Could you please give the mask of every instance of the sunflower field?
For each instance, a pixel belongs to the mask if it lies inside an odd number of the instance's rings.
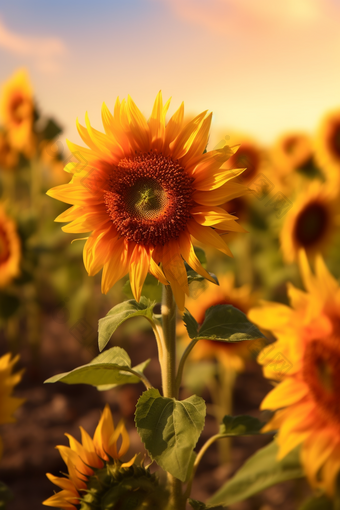
[[[197,110],[160,92],[154,94],[147,113],[128,93],[119,98],[112,81],[112,101],[103,103],[96,122],[80,111],[75,141],[65,140],[68,129],[54,107],[49,114],[35,87],[34,73],[21,66],[3,80],[0,92],[0,509],[29,510],[50,507],[66,510],[340,510],[340,103],[320,114],[315,130],[282,129],[271,144],[237,126],[217,126],[208,105],[196,100]],[[0,18],[0,48],[9,40],[19,49],[20,36],[10,38]],[[45,50],[38,51],[34,37],[30,41],[44,66]],[[79,88],[80,101],[87,106]]]

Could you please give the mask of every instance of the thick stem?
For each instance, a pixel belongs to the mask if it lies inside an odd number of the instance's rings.
[[[162,340],[161,366],[163,393],[164,397],[173,398],[177,398],[176,377],[176,305],[170,285],[164,286],[163,288],[161,314],[162,312],[162,327],[163,331]],[[186,501],[182,493],[182,482],[168,473],[168,481],[170,492],[170,510],[185,510]]]

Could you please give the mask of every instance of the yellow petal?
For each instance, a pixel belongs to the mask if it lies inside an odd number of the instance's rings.
[[[302,399],[309,393],[309,389],[307,385],[302,382],[297,381],[295,378],[288,377],[287,379],[277,385],[264,399],[261,404],[261,409],[274,409],[272,410],[283,408],[295,403]]]
[[[177,137],[180,131],[183,122],[184,112],[184,104],[183,101],[178,109],[170,119],[165,129],[164,148],[164,154],[167,155],[169,154],[169,146],[172,141]]]
[[[170,147],[172,154],[173,159],[179,159],[186,155],[194,142],[195,138],[199,131],[203,120],[207,112],[208,111],[204,111],[187,124],[180,132],[176,139],[170,144]]]
[[[194,248],[191,242],[190,235],[184,232],[179,239],[179,245],[182,256],[187,263],[192,269],[205,278],[213,283],[217,284],[215,281],[210,275],[203,267],[200,262],[195,253]]]
[[[219,188],[232,179],[236,177],[242,173],[246,169],[227,169],[222,167],[214,172],[201,172],[195,176],[194,184],[193,185],[196,190],[203,191],[209,191],[214,190]]]
[[[217,206],[222,205],[227,202],[234,199],[247,194],[252,194],[252,192],[245,186],[241,184],[232,182],[228,182],[218,188],[210,191],[193,191],[193,198],[197,203],[208,206]]]
[[[129,265],[129,256],[131,255],[131,251],[128,244],[124,242],[123,237],[117,240],[115,246],[115,250],[111,253],[109,258],[105,264],[103,270],[101,287],[102,289],[102,293],[106,294],[115,283],[128,273]]]
[[[131,289],[136,301],[139,301],[144,283],[145,279],[147,275],[150,263],[150,252],[143,246],[138,243],[135,247],[131,256],[129,270]]]
[[[229,248],[223,239],[213,230],[209,227],[205,227],[200,225],[193,220],[188,222],[187,227],[190,233],[196,240],[200,242],[204,245],[209,245],[221,251],[232,258],[233,256]]]

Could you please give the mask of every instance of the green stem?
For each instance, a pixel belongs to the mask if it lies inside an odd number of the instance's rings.
[[[192,485],[195,474],[199,464],[203,456],[209,447],[217,440],[227,436],[219,435],[221,434],[216,434],[207,440],[205,444],[203,445],[196,458],[195,461],[192,472],[191,477],[185,492],[185,496],[187,499],[190,495]]]
[[[150,382],[145,375],[135,371],[132,368],[129,372],[136,376],[142,381],[145,386],[147,390],[153,388],[152,384]]]
[[[160,353],[160,360],[162,376],[163,397],[173,398],[177,398],[176,375],[176,305],[170,285],[163,285],[161,313],[162,315],[162,348]],[[185,510],[186,500],[183,496],[182,487],[182,482],[168,472],[168,481],[170,492],[170,510]]]
[[[191,351],[196,344],[198,340],[192,340],[188,346],[186,348],[182,355],[179,365],[176,378],[176,390],[177,394],[178,394],[182,379],[184,367],[186,361]]]

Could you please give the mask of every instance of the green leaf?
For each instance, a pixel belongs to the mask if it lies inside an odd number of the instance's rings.
[[[151,458],[157,462],[163,469],[182,481],[185,482],[192,468],[193,450],[204,427],[206,409],[204,400],[196,396],[192,396],[183,401],[161,396],[158,390],[150,389],[142,394],[137,404],[135,417],[135,421],[138,432]]]
[[[157,303],[161,303],[162,293],[162,285],[154,276],[149,273],[146,278],[144,283],[142,292],[145,297]],[[128,298],[135,299],[132,292],[130,280],[128,279],[123,287],[123,291]]]
[[[142,375],[145,369],[149,364],[151,360],[149,359],[137,365],[133,368],[134,372],[136,372]],[[108,385],[102,385],[97,387],[98,390],[101,391],[106,391],[114,388],[120,385],[121,384],[110,384]],[[131,379],[129,379],[129,384],[131,381]]]
[[[304,477],[304,473],[299,460],[299,447],[296,448],[280,461],[277,461],[278,447],[275,440],[257,452],[249,459],[245,463],[238,471],[209,501],[210,504],[218,504],[227,505],[244,500],[263,490],[276,484],[287,480]]]
[[[228,436],[237,436],[252,435],[261,434],[261,430],[265,424],[256,418],[247,415],[233,416],[226,415],[223,419],[221,424],[219,433]]]
[[[203,323],[200,327],[190,313],[186,310],[183,319],[191,339],[196,340],[205,339],[219,341],[235,342],[265,338],[256,326],[250,322],[245,314],[231,305],[216,305],[207,309]]]
[[[51,118],[47,120],[45,125],[43,129],[40,134],[41,134],[44,140],[52,140],[58,136],[62,131],[62,128],[54,121],[55,120]]]
[[[221,505],[215,506],[207,506],[205,503],[189,498],[188,502],[192,507],[195,510],[223,510],[223,508]]]
[[[333,507],[333,503],[327,496],[323,495],[319,497],[314,497],[304,502],[299,508],[299,510],[333,510],[334,506]]]
[[[130,383],[139,383],[141,378],[132,372],[141,373],[144,368],[148,365],[149,360],[131,369],[131,361],[129,356],[125,350],[116,346],[102,353],[94,359],[88,364],[77,368],[69,372],[56,375],[45,381],[45,383],[63,382],[67,384],[88,384],[97,387],[102,390],[118,385]]]
[[[99,320],[99,339],[98,337],[99,350],[102,351],[109,341],[112,335],[123,322],[132,317],[143,316],[151,321],[153,317],[153,310],[155,303],[142,296],[140,302],[133,300],[126,301],[117,305],[111,309],[105,317]]]

